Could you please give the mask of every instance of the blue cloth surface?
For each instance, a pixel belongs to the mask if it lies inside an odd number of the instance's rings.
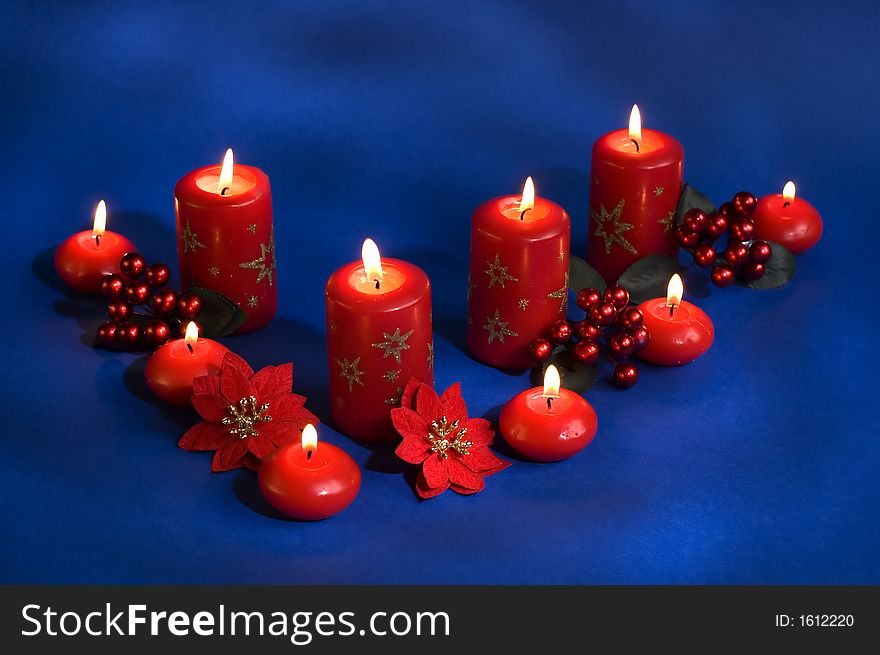
[[[878,4],[866,2],[367,2],[5,2],[0,36],[3,275],[2,402],[0,582],[579,583],[880,583],[880,434],[877,427],[876,260],[880,207],[877,200]],[[693,365],[672,369],[643,366],[637,387],[620,392],[601,379],[586,396],[600,415],[599,436],[580,456],[552,466],[515,461],[474,497],[447,494],[424,503],[416,499],[391,451],[358,445],[322,423],[320,437],[345,448],[363,468],[361,494],[347,511],[322,523],[281,521],[262,501],[252,472],[210,473],[210,455],[182,452],[175,443],[196,415],[161,405],[144,386],[142,356],[91,349],[102,303],[64,290],[53,271],[53,246],[89,223],[97,199],[108,200],[110,227],[132,238],[149,259],[177,265],[171,188],[192,168],[220,161],[226,146],[270,175],[273,187],[281,310],[268,329],[224,341],[256,366],[294,361],[296,389],[324,422],[329,418],[323,288],[331,270],[358,257],[363,238],[373,236],[386,255],[410,260],[427,270],[433,284],[437,388],[460,381],[471,414],[491,416],[529,381],[479,365],[464,350],[469,221],[473,208],[490,196],[517,192],[526,175],[572,214],[574,253],[585,249],[590,147],[602,133],[625,126],[631,104],[639,102],[646,126],[673,134],[685,145],[685,179],[720,203],[741,189],[771,194],[790,178],[825,217],[825,235],[818,247],[799,258],[795,282],[779,290],[714,289],[698,270],[686,275],[687,297],[710,313],[717,331],[714,347]]]

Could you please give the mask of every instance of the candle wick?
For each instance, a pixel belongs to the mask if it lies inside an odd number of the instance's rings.
[[[552,397],[547,397],[547,408],[548,410],[552,409]]]
[[[669,307],[669,314],[670,318],[673,317],[674,311],[676,305],[674,304],[670,304]]]
[[[376,290],[380,290],[380,281],[377,277],[375,280],[375,288]]]
[[[791,204],[790,201],[785,201],[783,205],[783,207],[787,207]]]
[[[227,192],[228,192],[230,187],[226,186],[228,187],[224,187],[220,192],[220,196],[225,196]]]
[[[186,345],[191,355],[194,354],[194,351],[191,343],[187,342]]]
[[[307,453],[307,460],[310,460],[312,456],[313,452],[312,450],[308,450]]]
[[[524,217],[526,213],[532,209],[532,207],[530,207],[523,210],[520,215],[520,219],[521,221],[524,220]]]
[[[640,152],[640,147],[638,141],[635,139],[631,139],[631,140],[635,146],[636,151],[637,153]]]
[[[100,234],[96,234],[95,237],[96,247],[98,247],[100,246],[101,236]]]

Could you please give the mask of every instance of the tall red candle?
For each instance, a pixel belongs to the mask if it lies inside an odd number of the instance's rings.
[[[397,259],[380,259],[377,246],[369,239],[364,244],[363,261],[347,264],[333,273],[326,285],[326,307],[331,405],[331,413],[338,429],[351,437],[367,441],[392,441],[397,438],[390,419],[390,410],[398,405],[407,380],[412,376],[429,385],[433,385],[434,369],[430,284],[427,275],[418,267]]]
[[[569,216],[563,208],[547,199],[535,196],[532,180],[528,177],[522,196],[506,196],[489,200],[476,209],[472,218],[468,306],[467,343],[474,357],[491,366],[508,369],[524,369],[534,365],[527,349],[530,341],[540,334],[554,321],[565,318],[568,295],[570,230]]]
[[[231,148],[227,153],[222,166],[209,166],[192,171],[180,179],[175,188],[175,203],[181,283],[183,287],[197,286],[213,289],[237,303],[248,315],[247,321],[237,330],[238,334],[252,331],[267,324],[273,317],[277,308],[276,258],[269,177],[259,168],[233,163]]]
[[[796,196],[796,187],[790,180],[784,187],[782,194],[775,194],[762,197],[758,203],[753,218],[755,225],[755,237],[781,243],[795,254],[800,254],[815,245],[821,237],[823,230],[823,221],[818,211],[808,202]]]
[[[125,253],[137,251],[135,245],[122,235],[106,230],[106,206],[102,199],[96,208],[92,229],[75,233],[59,245],[55,253],[55,269],[64,282],[76,290],[87,293],[99,293],[102,280],[106,274],[120,274],[120,260]]]
[[[684,152],[680,143],[672,137],[659,131],[642,129],[638,107],[634,105],[631,115],[629,128],[611,132],[598,139],[593,146],[590,179],[590,212],[587,260],[609,283],[613,283],[632,263],[649,255],[661,254],[675,256],[677,252],[675,237],[675,213],[682,186]]]

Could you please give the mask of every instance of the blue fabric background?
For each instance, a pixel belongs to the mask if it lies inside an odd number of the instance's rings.
[[[611,583],[879,583],[880,579],[876,326],[878,44],[876,3],[730,2],[315,2],[4,3],[0,40],[3,276],[2,399],[0,582]],[[603,132],[625,126],[632,102],[639,102],[647,126],[674,134],[684,145],[686,179],[719,202],[745,187],[763,196],[789,180],[824,214],[826,233],[819,247],[801,257],[795,283],[777,291],[716,290],[700,274],[686,277],[688,297],[710,313],[718,330],[713,350],[691,366],[668,370],[643,366],[640,384],[623,393],[600,381],[586,396],[600,414],[600,434],[586,451],[565,463],[541,465],[516,461],[474,498],[451,494],[419,503],[390,453],[364,448],[322,425],[320,436],[347,449],[364,469],[362,493],[345,513],[317,525],[282,521],[264,506],[251,472],[210,473],[210,455],[181,452],[175,442],[196,415],[160,406],[142,382],[143,356],[96,351],[88,345],[103,312],[99,304],[61,289],[50,263],[55,243],[89,224],[95,202],[107,198],[111,228],[128,234],[151,259],[176,264],[172,195],[173,183],[191,168],[219,161],[226,147],[269,172],[273,185],[281,308],[269,329],[226,342],[255,366],[295,361],[295,387],[323,419],[328,418],[323,286],[332,269],[357,257],[363,238],[373,236],[386,254],[419,263],[433,280],[438,389],[460,380],[472,414],[488,416],[528,382],[474,363],[463,350],[469,214],[486,197],[516,192],[526,175],[572,214],[574,252],[582,254],[585,241],[590,144]]]

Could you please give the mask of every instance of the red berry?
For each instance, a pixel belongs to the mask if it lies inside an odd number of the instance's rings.
[[[610,352],[613,358],[619,361],[628,358],[635,350],[635,342],[629,334],[624,332],[614,336],[608,342]]]
[[[601,337],[601,329],[588,320],[579,321],[575,326],[575,333],[579,340],[596,341]]]
[[[576,302],[579,308],[585,311],[589,311],[592,307],[596,305],[601,301],[602,297],[598,290],[587,287],[578,292],[576,298]]]
[[[98,345],[109,347],[113,346],[115,337],[117,330],[117,323],[108,321],[100,325],[96,333],[96,341]]]
[[[650,334],[648,330],[645,326],[640,326],[630,331],[629,334],[634,342],[636,350],[640,350],[646,346],[647,346],[650,341]]]
[[[146,281],[149,286],[154,287],[162,287],[166,285],[170,278],[170,270],[166,265],[159,263],[153,263],[146,270]]]
[[[718,209],[718,213],[728,218],[728,219],[732,219],[736,217],[736,211],[733,205],[729,202],[724,202]]]
[[[714,213],[708,216],[708,223],[706,231],[709,236],[713,238],[717,238],[727,230],[729,226],[728,218],[724,215],[719,213]]]
[[[643,314],[637,307],[631,307],[622,311],[618,319],[619,324],[624,328],[632,330],[642,325],[643,321]]]
[[[564,344],[569,342],[573,335],[573,330],[571,324],[565,320],[560,320],[552,324],[549,331],[550,341],[555,344]]]
[[[740,272],[743,278],[748,281],[753,281],[761,278],[765,273],[765,266],[761,263],[750,261],[743,265]]]
[[[578,342],[573,346],[572,351],[573,356],[580,362],[587,365],[591,365],[597,362],[601,353],[597,344],[593,341],[584,340]]]
[[[147,302],[150,295],[150,290],[148,284],[141,282],[129,282],[124,288],[122,296],[125,300],[127,302],[133,305],[141,305]]]
[[[607,326],[613,323],[616,317],[617,311],[616,307],[612,303],[604,302],[593,307],[589,313],[589,320],[599,326]]]
[[[745,261],[748,257],[748,249],[741,243],[734,242],[729,244],[727,248],[721,255],[724,260],[731,266],[737,266]]]
[[[772,255],[772,247],[766,241],[756,240],[749,247],[749,259],[750,261],[763,264],[768,262]]]
[[[731,231],[732,235],[739,241],[750,241],[754,233],[754,224],[749,218],[739,218],[732,224]]]
[[[122,300],[116,300],[109,303],[107,309],[107,313],[111,320],[119,322],[127,320],[132,315],[132,309],[131,305]]]
[[[126,277],[133,278],[137,278],[143,273],[146,266],[146,262],[140,254],[135,252],[131,252],[123,255],[123,256],[120,262],[120,270]]]
[[[751,193],[743,191],[735,195],[731,203],[738,213],[744,216],[751,216],[755,211],[757,204],[757,198]]]
[[[613,373],[614,384],[620,388],[628,388],[633,386],[638,380],[638,369],[633,363],[620,363],[615,366]]]
[[[703,267],[710,267],[716,262],[716,252],[712,246],[707,243],[703,243],[696,248],[693,255],[695,263]]]
[[[123,322],[118,324],[114,341],[116,346],[124,350],[133,350],[138,344],[140,337],[140,329],[138,325],[130,322]]]
[[[552,346],[546,339],[540,338],[536,338],[531,341],[528,346],[528,351],[531,357],[537,362],[542,362],[547,360],[550,356],[552,352]]]
[[[686,248],[693,248],[700,242],[700,234],[689,232],[682,227],[679,227],[675,232],[676,239],[681,247]]]
[[[108,274],[103,277],[100,289],[102,294],[109,299],[115,299],[119,297],[125,286],[125,281],[122,276],[114,274]]]
[[[706,228],[708,223],[706,214],[701,210],[697,208],[692,208],[685,213],[683,220],[682,225],[686,232],[695,233],[702,233]]]
[[[171,331],[167,323],[160,319],[152,319],[147,323],[143,329],[143,339],[146,346],[154,348],[165,343],[171,337]]]
[[[613,304],[616,309],[621,309],[629,303],[629,293],[626,288],[620,285],[613,285],[605,289],[603,296],[604,301]]]
[[[726,264],[722,263],[718,263],[713,269],[711,273],[711,279],[716,286],[723,287],[730,286],[734,281],[735,276],[732,268]]]
[[[177,297],[177,313],[180,318],[184,320],[190,320],[194,319],[201,309],[202,303],[200,298],[194,294],[188,292],[184,292]]]
[[[159,290],[151,298],[149,304],[154,313],[160,316],[164,316],[173,313],[177,305],[177,296],[173,291],[167,290]]]

